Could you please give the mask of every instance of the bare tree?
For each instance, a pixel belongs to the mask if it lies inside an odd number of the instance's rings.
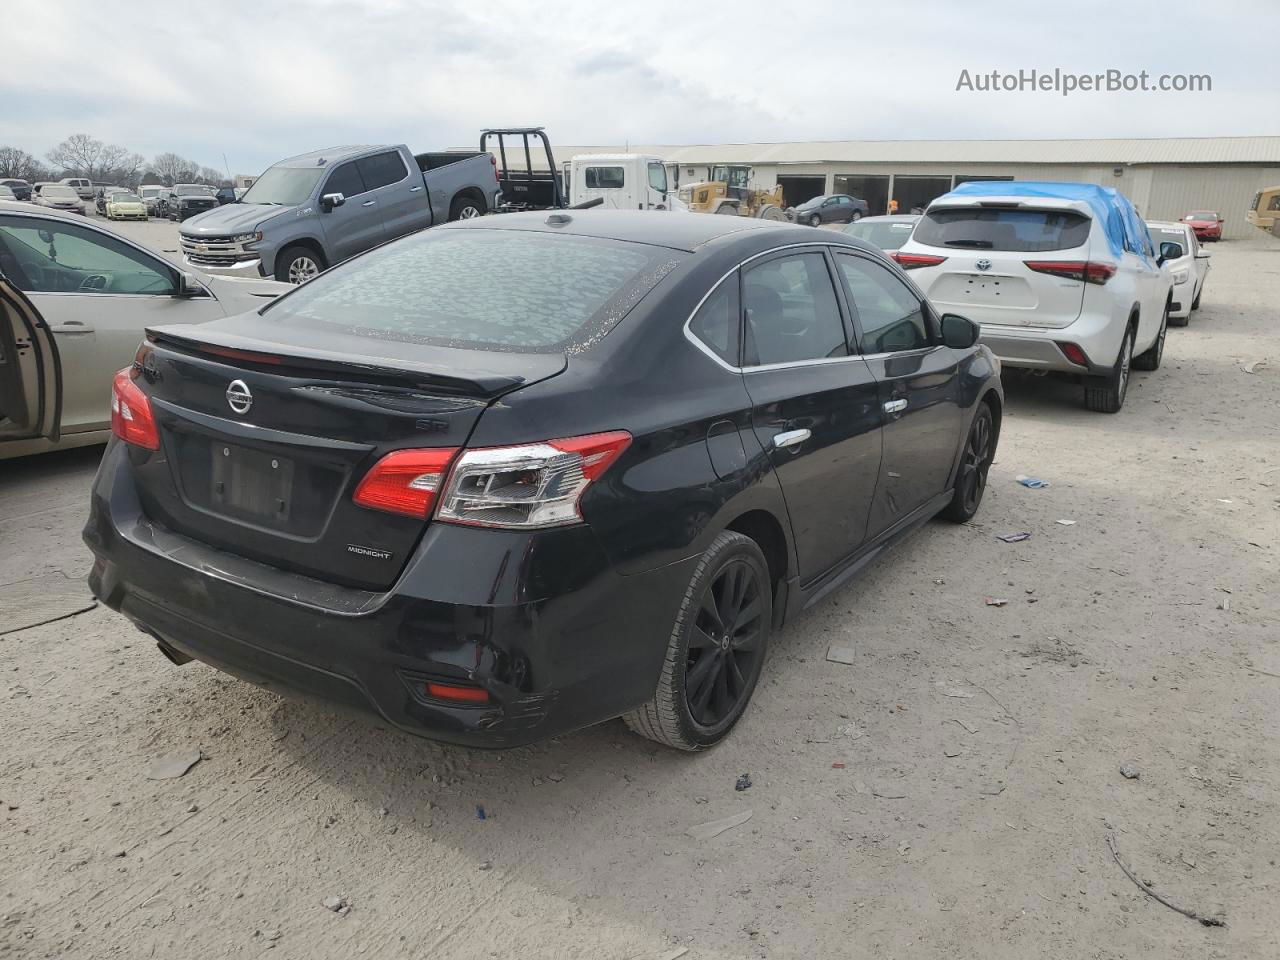
[[[190,182],[196,175],[197,165],[175,153],[168,152],[157,155],[152,162],[150,171],[167,186],[180,182]]]
[[[126,148],[102,142],[87,134],[79,133],[72,135],[52,149],[47,155],[55,167],[70,175],[86,177],[92,180],[103,180],[130,154]]]
[[[142,172],[146,162],[144,157],[136,153],[129,153],[119,158],[114,167],[110,172],[112,181],[120,185],[136,186],[140,181]]]
[[[205,166],[200,168],[198,178],[201,182],[217,187],[228,183],[223,173],[215,168]]]
[[[32,182],[48,178],[48,171],[38,159],[26,151],[16,147],[0,146],[0,177],[22,179]]]

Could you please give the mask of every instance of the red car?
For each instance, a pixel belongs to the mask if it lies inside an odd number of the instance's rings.
[[[1191,226],[1197,239],[1205,241],[1217,241],[1221,239],[1223,219],[1217,212],[1207,211],[1195,211],[1184,216],[1181,221]]]

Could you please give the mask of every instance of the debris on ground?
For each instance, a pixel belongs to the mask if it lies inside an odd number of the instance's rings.
[[[831,766],[832,769],[846,769],[846,763],[837,761],[832,763]]]
[[[996,539],[1006,543],[1014,543],[1024,541],[1030,538],[1031,534],[1028,532],[1017,532],[1003,535],[996,535]]]
[[[199,808],[197,804],[193,802],[188,805],[185,812],[193,814],[198,812]]]
[[[1009,601],[1005,598],[1000,598],[988,597],[984,599],[986,605],[1000,607],[1007,605]]]
[[[746,822],[752,817],[753,811],[749,809],[741,812],[693,826],[686,831],[688,835],[697,840],[707,840]]]
[[[737,779],[735,786],[735,791],[741,792],[749,789],[752,785],[752,780],[749,773],[742,773]]]
[[[969,699],[974,697],[975,693],[956,687],[950,686],[943,681],[937,681],[934,685],[945,697]]]
[[[330,911],[344,915],[349,911],[349,903],[347,898],[339,896],[330,896],[321,901],[323,906]]]
[[[1252,361],[1243,365],[1242,366],[1243,371],[1248,374],[1256,374],[1259,368],[1267,365],[1267,359],[1261,359]]]
[[[1038,489],[1050,486],[1050,482],[1039,478],[1025,475],[1017,475],[1014,481],[1025,487],[1032,489]]]
[[[689,947],[680,947],[661,956],[658,960],[679,960],[689,952]]]
[[[267,941],[272,942],[279,940],[281,937],[281,931],[277,929],[273,929],[265,932],[263,935]]]
[[[1126,761],[1120,765],[1119,772],[1127,779],[1139,779],[1141,775],[1139,768],[1134,761]]]
[[[1078,521],[1071,519],[1058,519],[1056,522],[1057,524],[1066,526],[1075,525]]]
[[[1229,612],[1230,608],[1230,598],[1224,598],[1219,601],[1217,607],[1218,609],[1225,612]]]
[[[476,805],[475,809],[476,813],[476,818],[480,820],[487,820],[487,815],[483,805]]]
[[[944,748],[943,752],[945,757],[950,758],[955,758],[960,756],[964,753],[962,750],[949,748]]]
[[[553,782],[562,782],[565,778],[563,773],[557,772],[552,772],[547,775],[547,779]]]
[[[492,860],[483,860],[478,865],[478,869],[482,871],[487,871],[492,869],[493,865]]]
[[[855,723],[851,723],[839,725],[836,729],[836,736],[856,740],[861,739],[864,735],[864,731],[859,729]]]
[[[826,661],[849,665],[855,664],[855,652],[852,647],[841,645],[833,645],[829,647],[826,657]]]
[[[936,585],[945,585],[945,579],[941,578],[934,578],[932,582]]]
[[[997,796],[1003,793],[1007,787],[1002,781],[996,781],[985,785],[981,789],[981,794],[989,796]]]
[[[955,723],[971,734],[976,734],[978,730],[962,720],[955,718],[948,718],[948,720],[943,722],[950,722]]]
[[[152,780],[175,779],[181,777],[202,759],[202,753],[199,747],[192,747],[169,752],[153,760],[147,770],[146,777]]]
[[[1226,927],[1225,918],[1219,917],[1207,917],[1195,911],[1178,906],[1151,889],[1151,884],[1141,882],[1130,870],[1121,859],[1115,839],[1114,834],[1108,834],[1107,839],[1107,844],[1115,860],[1127,877],[1147,895],[1163,905],[1207,927]]]

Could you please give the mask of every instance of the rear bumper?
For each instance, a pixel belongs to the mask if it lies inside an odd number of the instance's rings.
[[[308,695],[374,713],[404,731],[443,741],[479,747],[514,747],[615,717],[651,697],[680,598],[696,558],[628,577],[613,572],[590,529],[579,527],[525,534],[432,524],[393,588],[377,593],[323,583],[229,554],[150,523],[141,510],[131,476],[129,447],[113,441],[96,477],[84,539],[96,557],[88,583],[96,597],[177,651],[275,691]],[[424,680],[480,685],[491,699],[476,707],[447,703],[427,696]]]
[[[981,328],[981,339],[1006,366],[1079,374],[1102,375],[1110,372],[1116,360],[1126,325],[1104,314],[1082,314],[1076,321],[1063,328],[1019,327],[983,324]],[[1073,344],[1080,347],[1090,362],[1086,365],[1076,364],[1069,359],[1059,344]]]

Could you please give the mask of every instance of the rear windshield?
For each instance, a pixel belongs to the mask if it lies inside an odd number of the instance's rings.
[[[1069,249],[1081,246],[1088,240],[1091,220],[1076,212],[972,208],[944,208],[927,212],[915,228],[914,240],[930,246],[1022,252],[1032,252]]]
[[[914,224],[910,222],[856,222],[844,228],[845,233],[872,244],[883,250],[895,250],[901,247],[911,235]]]
[[[477,228],[443,229],[422,232],[375,250],[323,274],[265,308],[262,316],[298,330],[321,329],[387,340],[511,352],[572,352],[590,345],[614,327],[636,302],[684,257],[682,253],[661,247],[570,235]]]

